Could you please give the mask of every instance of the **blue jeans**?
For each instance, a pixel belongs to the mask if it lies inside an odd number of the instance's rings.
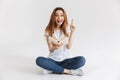
[[[38,57],[36,60],[36,64],[41,67],[45,69],[49,70],[56,73],[63,73],[64,71],[64,69],[76,69],[82,67],[85,63],[85,58],[82,56],[78,56],[76,57],[63,60],[65,61],[58,62],[52,59],[43,57]]]

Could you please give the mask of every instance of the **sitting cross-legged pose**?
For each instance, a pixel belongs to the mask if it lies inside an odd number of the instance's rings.
[[[49,22],[45,30],[45,32],[46,42],[47,42],[50,53],[49,53],[48,57],[44,57],[40,56],[36,59],[36,64],[40,67],[47,71],[49,72],[47,73],[51,72],[60,74],[64,74],[75,75],[81,76],[83,75],[83,71],[82,71],[81,67],[84,66],[85,62],[85,58],[82,56],[70,57],[69,49],[70,49],[72,45],[72,41],[75,28],[73,24],[73,20],[72,19],[71,24],[68,24],[67,16],[65,10],[61,7],[56,7],[53,11],[51,15],[50,21]]]

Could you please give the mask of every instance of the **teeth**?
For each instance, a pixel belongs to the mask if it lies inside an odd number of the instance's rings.
[[[62,24],[63,21],[62,20],[58,21],[60,20],[57,21],[58,24]]]
[[[63,21],[59,21],[57,22],[61,22]]]

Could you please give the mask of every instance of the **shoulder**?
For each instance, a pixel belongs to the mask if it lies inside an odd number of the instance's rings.
[[[49,36],[49,33],[46,29],[44,32],[44,36],[47,37]]]

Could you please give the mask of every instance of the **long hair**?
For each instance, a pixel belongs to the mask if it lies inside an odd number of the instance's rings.
[[[67,35],[66,28],[68,23],[67,16],[66,12],[65,11],[62,7],[56,7],[53,11],[50,18],[49,22],[45,30],[45,32],[46,30],[51,37],[54,32],[55,27],[56,27],[55,14],[57,10],[59,10],[63,11],[64,21],[61,26],[60,28],[62,32],[63,32],[66,37]]]

